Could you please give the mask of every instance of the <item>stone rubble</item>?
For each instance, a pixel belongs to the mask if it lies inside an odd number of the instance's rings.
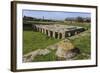
[[[48,48],[42,49],[38,49],[32,52],[25,55],[24,54],[23,61],[24,62],[32,62],[35,58],[37,55],[46,55],[50,53],[52,49],[53,50],[56,50],[55,55],[59,58],[65,58],[63,59],[68,60],[75,56],[78,52],[79,54],[79,49],[74,47],[72,43],[67,39],[63,40],[53,45],[46,47]]]

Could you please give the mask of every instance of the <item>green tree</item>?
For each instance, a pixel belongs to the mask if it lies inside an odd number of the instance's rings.
[[[76,20],[78,22],[83,22],[84,20],[85,19],[81,17],[77,17]]]

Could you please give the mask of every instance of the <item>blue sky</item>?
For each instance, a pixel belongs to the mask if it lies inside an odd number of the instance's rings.
[[[28,10],[23,10],[23,16],[27,16],[39,18],[43,18],[44,17],[46,19],[50,19],[63,20],[68,17],[68,18],[81,16],[82,17],[91,17],[91,14],[90,13],[76,12],[68,12],[54,11],[42,11]]]

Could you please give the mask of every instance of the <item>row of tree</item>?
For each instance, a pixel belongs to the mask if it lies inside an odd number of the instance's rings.
[[[25,16],[23,17],[23,20],[26,20],[26,21],[48,21],[49,22],[52,21],[52,22],[55,22],[59,20],[55,20],[53,19],[51,20],[51,19],[46,19],[43,17],[43,18],[28,17],[28,16]],[[72,18],[65,18],[65,20],[64,21],[76,21],[76,22],[91,22],[91,18],[88,17],[84,18],[79,16],[79,17],[75,17],[75,18],[72,17]],[[60,20],[59,21],[60,21]]]
[[[66,18],[65,21],[70,21],[83,22],[91,22],[91,18],[87,17],[85,18],[81,17],[78,17],[74,18]]]
[[[56,20],[46,19],[45,20],[43,16],[43,18],[38,18],[26,16],[25,17],[24,15],[23,20],[32,21],[46,21],[51,22],[49,21],[56,22]]]

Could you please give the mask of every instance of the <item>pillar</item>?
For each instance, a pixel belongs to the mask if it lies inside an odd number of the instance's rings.
[[[77,30],[76,32],[75,30],[75,35],[78,34]]]
[[[55,38],[55,34],[56,35],[54,31],[53,33],[53,38]]]
[[[45,31],[43,27],[43,32],[41,33],[45,33]]]
[[[43,32],[43,27],[42,29],[42,34]]]
[[[71,34],[72,33],[68,32],[68,36],[71,36]]]
[[[50,38],[50,31],[48,29],[48,35]]]
[[[46,29],[44,29],[44,34],[46,34]]]
[[[62,39],[66,38],[65,37],[65,32],[61,33],[62,35]]]

